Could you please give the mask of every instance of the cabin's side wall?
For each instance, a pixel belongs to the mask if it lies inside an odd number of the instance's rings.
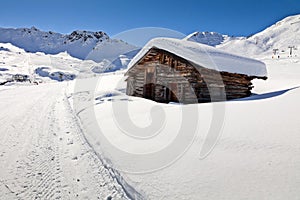
[[[196,66],[189,62],[175,55],[160,49],[151,49],[138,64],[131,69],[127,74],[129,77],[127,80],[127,94],[133,96],[144,97],[144,86],[147,81],[146,80],[147,75],[145,69],[148,67],[155,67],[155,79],[153,80],[155,84],[154,93],[152,99],[158,102],[162,102],[177,101],[185,103],[210,102],[211,100],[216,101],[221,101],[227,99],[232,99],[246,97],[251,94],[252,85],[251,82],[252,78],[245,75],[229,73],[227,72],[220,72],[202,67]]]
[[[129,73],[129,76],[127,80],[127,87],[126,94],[132,96],[143,97],[143,93],[144,83],[145,70],[144,66],[140,65],[136,65],[133,70]]]

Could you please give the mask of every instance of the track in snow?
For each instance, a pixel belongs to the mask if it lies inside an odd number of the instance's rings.
[[[129,199],[122,187],[102,163],[94,152],[86,142],[78,125],[67,100],[64,94],[63,83],[58,84],[51,84],[36,86],[21,87],[0,91],[0,184],[0,190],[1,198],[6,199],[117,199]]]

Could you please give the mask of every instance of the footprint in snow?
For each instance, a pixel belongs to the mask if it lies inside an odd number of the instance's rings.
[[[72,145],[73,144],[73,140],[72,139],[68,141],[67,145]]]
[[[74,160],[78,160],[78,158],[79,157],[75,156],[71,159]]]

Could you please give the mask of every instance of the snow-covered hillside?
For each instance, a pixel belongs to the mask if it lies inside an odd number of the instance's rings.
[[[25,50],[26,51],[34,53],[37,52],[43,52],[47,54],[57,54],[61,52],[66,52],[72,56],[81,59],[90,59],[99,62],[105,59],[112,61],[118,58],[119,54],[125,54],[133,50],[137,49],[136,47],[120,40],[112,39],[105,33],[101,31],[97,32],[83,31],[78,30],[66,35],[50,31],[48,32],[41,31],[34,27],[30,28],[19,28],[15,29],[11,28],[0,28],[0,43],[10,43]]]
[[[217,47],[224,50],[232,52],[243,55],[253,56],[259,56],[260,54],[272,56],[273,52],[273,49],[278,49],[276,53],[278,55],[289,53],[289,47],[293,47],[295,49],[300,46],[300,15],[294,15],[296,16],[291,16],[284,19],[280,21],[259,33],[256,34],[248,38],[244,38],[234,39],[220,45]]]
[[[300,15],[295,15],[287,17],[264,30],[259,33],[255,34],[250,37],[230,37],[219,33],[211,32],[196,32],[189,35],[184,39],[205,44],[216,47],[229,52],[244,56],[252,57],[254,58],[264,56],[272,57],[275,52],[274,58],[282,55],[286,57],[290,54],[290,46],[292,49],[292,56],[300,56],[297,51],[297,47],[300,48]]]
[[[107,60],[97,63],[91,60],[81,60],[77,58],[70,56],[67,52],[63,52],[58,54],[53,55],[47,54],[40,52],[34,53],[30,53],[9,43],[0,43],[0,84],[4,84],[6,82],[11,80],[14,75],[18,74],[28,76],[28,81],[35,82],[48,82],[52,80],[56,81],[71,80],[75,79],[78,75],[81,78],[93,76],[96,74],[105,72],[110,71],[114,71],[120,69],[129,63],[124,62],[120,62],[120,60],[128,58],[121,55],[112,63]]]

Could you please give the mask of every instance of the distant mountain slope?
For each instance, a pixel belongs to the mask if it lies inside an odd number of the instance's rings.
[[[222,49],[228,51],[243,55],[250,55],[248,56],[255,55],[255,56],[262,55],[269,55],[273,54],[273,49],[278,49],[277,54],[289,54],[289,47],[295,47],[296,50],[300,45],[300,15],[293,16],[287,17],[259,33],[256,34],[248,38],[241,38],[233,40],[229,40],[228,42],[221,44],[217,47]]]
[[[104,58],[108,60],[113,61],[120,55],[131,51],[137,48],[136,47],[120,40],[112,39],[105,33],[101,31],[97,32],[83,31],[74,31],[70,34],[66,35],[49,31],[49,32],[41,31],[34,27],[30,28],[20,28],[16,29],[10,28],[0,28],[0,43],[10,43],[25,50],[29,52],[43,52],[47,54],[56,54],[65,51],[72,56],[81,59],[90,59],[98,62],[103,60]]]
[[[223,35],[219,33],[213,32],[195,32],[187,36],[184,40],[192,41],[204,44],[211,46],[215,46],[221,44],[225,41],[231,38],[227,35]]]
[[[252,57],[267,56],[271,56],[273,53],[273,49],[278,49],[276,52],[277,55],[282,55],[287,56],[290,52],[290,47],[294,47],[292,52],[297,53],[297,47],[300,48],[300,15],[295,15],[287,17],[262,31],[249,37],[230,37],[219,33],[211,32],[196,32],[191,34],[183,39],[201,43],[216,47],[226,51],[244,56]]]

